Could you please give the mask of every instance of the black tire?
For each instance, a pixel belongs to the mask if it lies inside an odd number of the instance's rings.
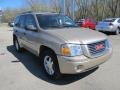
[[[21,48],[19,43],[16,37],[13,42],[14,44],[14,46],[17,52],[22,52],[22,48]]]
[[[43,52],[42,57],[41,56],[43,68],[48,77],[52,79],[59,79],[62,75],[60,72],[58,61],[55,53],[50,50],[46,50],[48,51]],[[47,68],[46,70],[45,64],[46,60],[45,59],[47,56],[51,58],[51,62],[53,62],[53,63],[52,67],[54,72],[53,74],[48,73]]]
[[[115,30],[115,35],[119,35],[120,31],[118,27],[116,31]]]

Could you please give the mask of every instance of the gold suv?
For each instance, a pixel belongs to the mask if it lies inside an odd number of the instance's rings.
[[[84,72],[92,69],[97,67],[101,64],[105,62],[111,56],[112,50],[111,44],[105,35],[99,32],[85,29],[78,27],[73,20],[72,20],[67,16],[59,14],[53,13],[39,13],[31,12],[27,12],[21,14],[16,17],[14,24],[14,28],[13,39],[14,45],[16,48],[16,50],[20,52],[22,48],[26,49],[31,52],[37,56],[39,56],[45,71],[48,76],[52,78],[57,78],[61,76],[61,74],[74,74]]]

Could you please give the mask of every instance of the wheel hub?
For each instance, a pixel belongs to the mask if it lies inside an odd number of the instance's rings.
[[[53,75],[54,74],[53,63],[52,58],[49,56],[45,56],[44,61],[44,65],[45,69],[49,75]]]
[[[15,41],[15,46],[18,51],[19,48],[18,43],[19,42]]]

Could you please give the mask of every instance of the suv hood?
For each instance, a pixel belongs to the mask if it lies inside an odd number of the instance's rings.
[[[65,29],[61,28],[63,29],[54,29],[44,30],[50,34],[54,35],[56,38],[57,40],[57,38],[61,39],[65,41],[65,43],[70,43],[83,44],[87,44],[95,42],[100,41],[107,39],[106,35],[103,34],[97,31],[89,30],[91,29],[77,28],[63,28]]]

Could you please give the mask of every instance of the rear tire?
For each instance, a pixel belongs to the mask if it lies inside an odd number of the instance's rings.
[[[62,76],[61,75],[58,62],[56,55],[50,50],[46,50],[48,51],[43,52],[42,59],[42,64],[45,72],[49,78],[54,79],[58,79]]]
[[[17,52],[21,52],[22,50],[22,48],[21,48],[19,43],[16,37],[13,42],[14,42],[14,45]]]
[[[120,32],[119,28],[117,28],[116,32],[115,30],[115,35],[118,35]]]

